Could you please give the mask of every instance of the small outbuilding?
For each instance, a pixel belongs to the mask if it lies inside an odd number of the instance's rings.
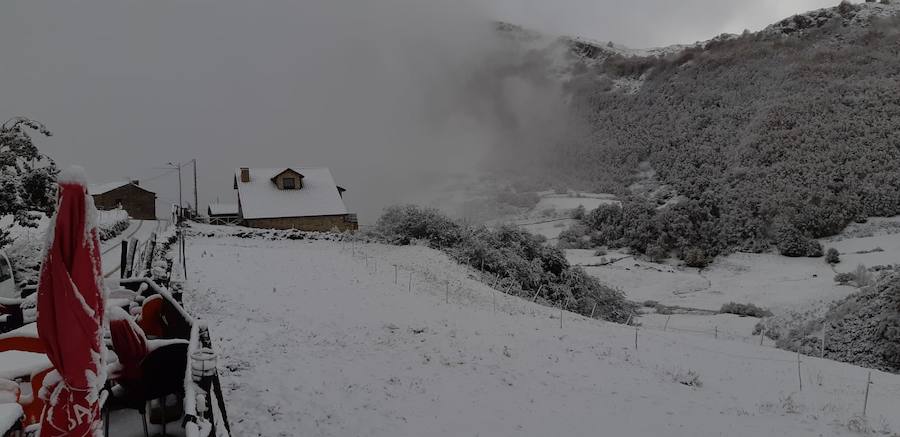
[[[240,222],[238,204],[215,203],[208,205],[208,215],[210,224],[219,225],[234,225]]]
[[[234,187],[237,191],[238,203],[238,213],[242,224],[249,227],[280,229],[296,229],[309,231],[356,230],[358,226],[356,215],[349,213],[343,201],[343,188],[336,185],[330,170],[322,167],[260,168],[237,168],[234,177]]]
[[[120,207],[124,209],[131,218],[142,220],[156,220],[156,194],[140,186],[138,181],[123,181],[97,185],[89,185],[88,190],[93,197],[95,206],[101,210],[110,210]]]

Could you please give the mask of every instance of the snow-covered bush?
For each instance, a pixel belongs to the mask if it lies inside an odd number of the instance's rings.
[[[826,337],[824,354],[827,358],[893,372],[900,371],[900,273],[892,272],[884,275],[872,284],[834,304],[823,313],[801,314],[793,313],[776,316],[769,326],[779,326],[776,345],[781,348],[817,355],[821,353],[821,338],[823,331]]]
[[[686,266],[690,267],[699,268],[704,268],[709,265],[711,261],[709,257],[707,257],[705,252],[701,249],[696,247],[690,247],[684,251],[682,258]]]
[[[829,264],[836,264],[840,262],[840,255],[837,249],[832,247],[827,249],[825,256],[825,261]]]
[[[607,320],[622,322],[635,312],[635,305],[625,300],[623,293],[605,286],[579,268],[571,267],[561,250],[546,245],[546,240],[514,226],[501,226],[496,229],[481,227],[465,226],[445,216],[437,210],[412,206],[396,206],[388,208],[370,233],[373,238],[392,244],[408,244],[414,240],[425,240],[431,247],[442,250],[459,262],[466,263],[476,268],[481,268],[496,281],[501,281],[503,286],[509,288],[512,294],[531,296],[541,289],[540,298],[553,305],[566,303],[568,309],[587,315],[593,311],[595,316]]]
[[[865,266],[866,265],[859,264],[853,274],[854,276],[854,280],[858,287],[864,287],[870,284],[872,280],[872,275]]]
[[[761,318],[772,316],[772,313],[768,310],[759,307],[751,303],[741,304],[739,303],[731,302],[723,305],[720,310],[721,313],[728,313],[743,316],[747,316]]]
[[[703,385],[698,373],[691,369],[685,370],[679,369],[675,371],[670,373],[673,381],[674,382],[691,387],[699,388]]]
[[[806,236],[796,228],[792,226],[786,226],[779,230],[777,237],[777,246],[781,255],[792,257],[817,257],[822,256],[822,247],[819,242]]]
[[[844,273],[839,273],[834,276],[834,281],[841,285],[845,285],[855,280],[855,273],[846,272]]]
[[[102,242],[116,237],[126,230],[130,225],[129,217],[125,211],[120,209],[105,211],[100,212],[98,236]]]

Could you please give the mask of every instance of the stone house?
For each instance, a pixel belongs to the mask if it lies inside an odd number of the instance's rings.
[[[238,202],[238,214],[242,224],[249,227],[279,229],[296,229],[308,231],[353,230],[358,229],[356,215],[348,212],[343,200],[344,189],[336,185],[329,169],[320,167],[268,168],[251,168],[244,167],[236,169],[234,177],[234,188],[237,192]]]
[[[88,190],[92,196],[96,207],[100,210],[109,210],[121,207],[126,211],[131,218],[142,220],[156,220],[156,194],[140,186],[138,181],[124,181],[98,185],[89,185]]]

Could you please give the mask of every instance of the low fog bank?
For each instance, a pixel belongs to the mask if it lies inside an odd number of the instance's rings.
[[[489,173],[537,149],[566,128],[565,102],[558,86],[541,75],[543,66],[524,63],[523,52],[495,31],[494,12],[473,1],[360,0],[354,1],[274,1],[202,0],[186,1],[92,0],[61,4],[47,0],[18,1],[7,7],[0,24],[2,51],[18,61],[2,63],[4,108],[44,121],[56,133],[41,146],[62,165],[82,163],[95,183],[131,177],[145,179],[145,185],[159,192],[161,205],[178,198],[174,176],[155,179],[166,162],[198,158],[201,209],[211,200],[233,201],[232,170],[240,166],[329,166],[347,192],[347,201],[365,223],[374,221],[385,206],[398,202],[434,200],[429,191],[452,176]]]

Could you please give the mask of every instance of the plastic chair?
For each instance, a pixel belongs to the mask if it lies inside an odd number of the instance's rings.
[[[112,398],[108,399],[107,418],[107,436],[109,411],[114,407],[136,409],[141,415],[143,428],[145,437],[149,437],[147,422],[147,406],[151,400],[161,400],[163,418],[162,423],[162,434],[166,436],[165,397],[172,395],[184,396],[184,379],[186,370],[188,343],[172,343],[160,347],[151,351],[140,363],[141,378],[137,380],[123,380],[119,383],[124,389],[124,394],[119,398]]]
[[[141,317],[137,323],[147,336],[154,337],[162,337],[164,334],[164,329],[162,315],[164,303],[164,299],[159,295],[155,295],[155,297],[147,298],[142,305]]]
[[[32,390],[30,397],[30,402],[26,403],[22,403],[23,399],[19,399],[23,409],[24,415],[23,423],[26,428],[28,425],[40,423],[40,421],[44,406],[44,402],[38,395],[42,387],[47,374],[54,370],[52,367],[31,375],[30,383]]]

